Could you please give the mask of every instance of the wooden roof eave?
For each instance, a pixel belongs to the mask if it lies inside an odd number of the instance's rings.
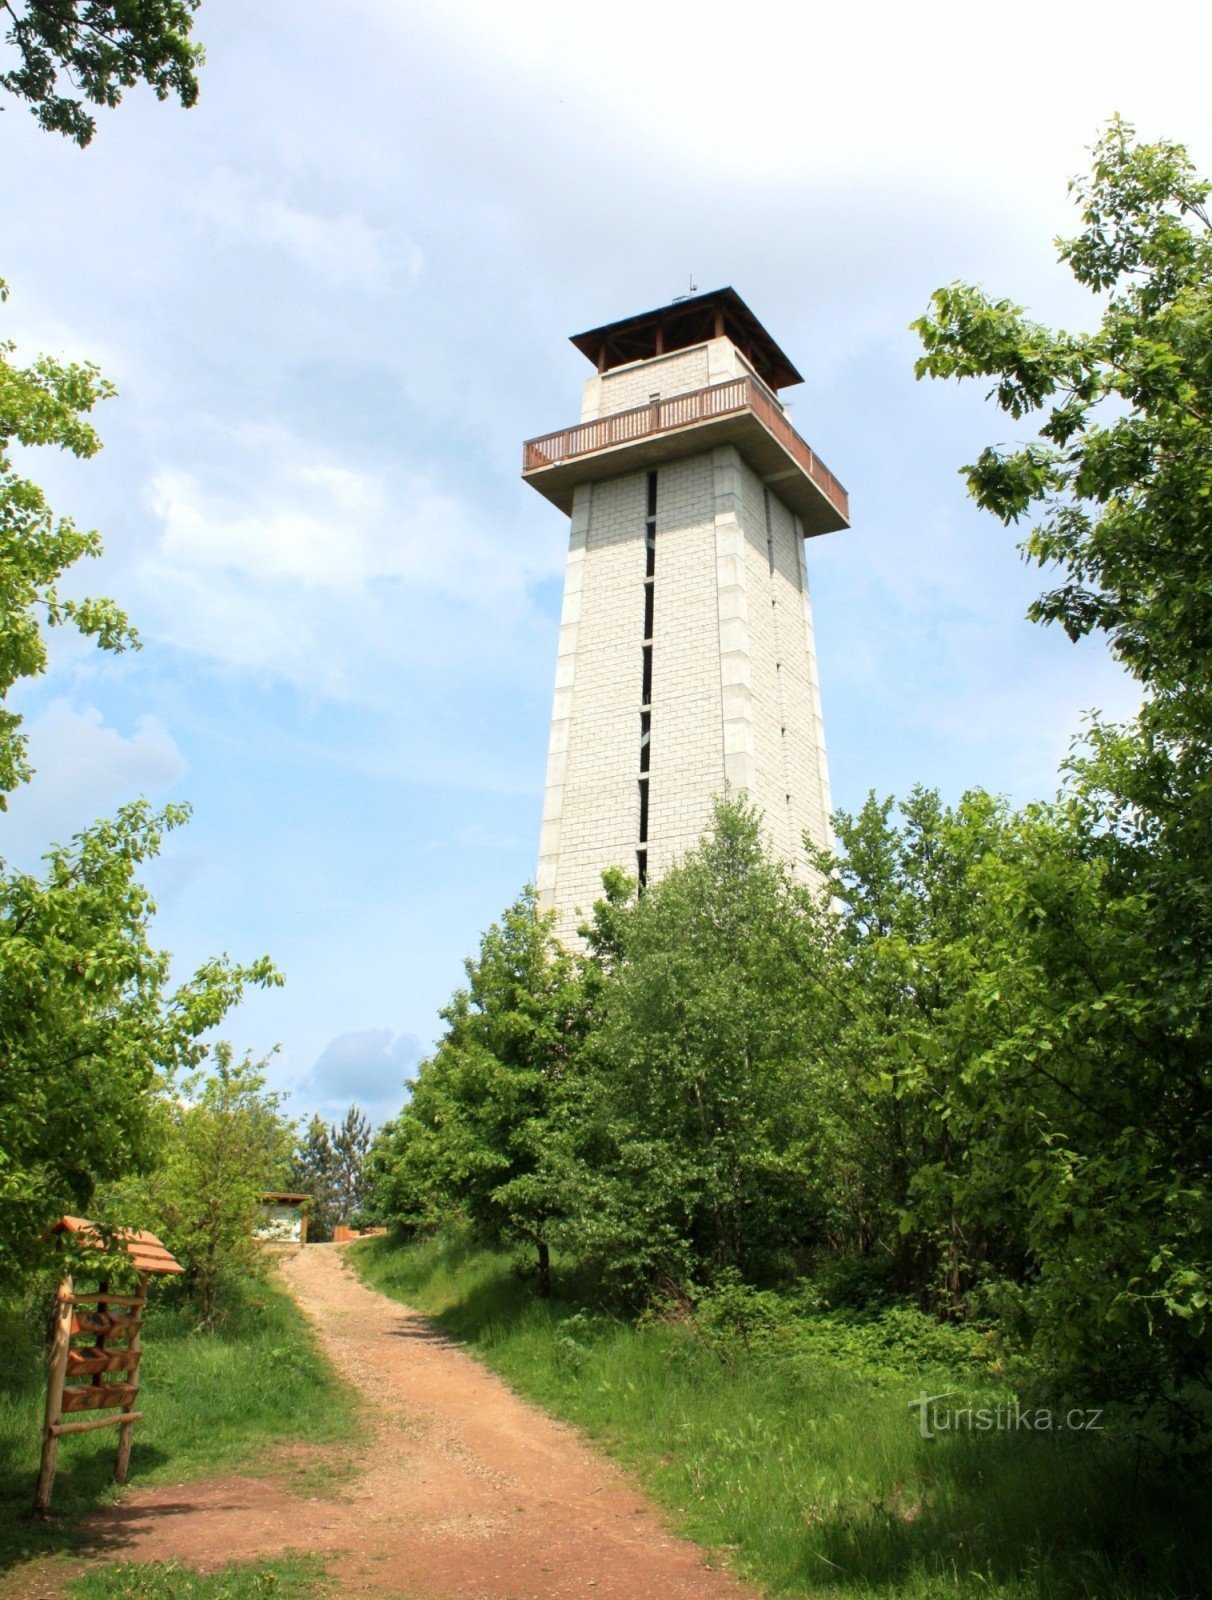
[[[183,1273],[184,1269],[157,1236],[145,1230],[115,1229],[107,1241],[98,1225],[88,1219],[64,1215],[48,1231],[49,1235],[70,1236],[82,1245],[93,1247],[106,1254],[124,1253],[138,1273],[151,1275],[166,1275]]]

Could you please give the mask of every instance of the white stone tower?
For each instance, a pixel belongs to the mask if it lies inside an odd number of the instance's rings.
[[[828,842],[830,803],[804,539],[849,526],[847,493],[791,426],[777,392],[801,377],[734,290],[724,288],[578,335],[572,341],[597,367],[585,384],[581,423],[525,444],[523,477],[571,518],[537,880],[540,904],[557,909],[559,935],[568,942],[601,893],[601,872],[617,865],[647,881],[687,852],[704,832],[715,794],[744,791],[762,812],[770,842],[795,870],[804,871],[803,835]]]

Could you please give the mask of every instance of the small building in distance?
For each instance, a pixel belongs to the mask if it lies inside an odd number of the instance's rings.
[[[258,1219],[254,1226],[255,1237],[266,1243],[303,1245],[307,1238],[307,1208],[313,1199],[310,1195],[302,1194],[267,1192],[259,1196]]]

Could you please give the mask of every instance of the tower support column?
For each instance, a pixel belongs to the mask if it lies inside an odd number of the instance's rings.
[[[571,738],[577,656],[593,486],[583,485],[576,488],[572,513],[559,638],[539,855],[535,884],[541,904],[554,903],[563,824],[566,780]]]

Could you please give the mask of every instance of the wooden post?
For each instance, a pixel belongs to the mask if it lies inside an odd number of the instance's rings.
[[[60,1284],[55,1329],[50,1358],[41,1463],[35,1498],[35,1515],[44,1517],[48,1514],[56,1469],[58,1442],[57,1426],[60,1422],[63,1391],[70,1344],[73,1314],[72,1278],[67,1275]]]
[[[135,1308],[134,1318],[128,1337],[127,1353],[135,1358],[132,1365],[126,1371],[126,1380],[131,1389],[127,1400],[123,1406],[123,1419],[119,1424],[119,1443],[114,1477],[118,1483],[125,1483],[128,1473],[133,1437],[133,1428],[138,1402],[138,1393],[140,1381],[141,1323],[144,1307],[141,1305]],[[139,1280],[139,1298],[146,1300],[149,1278],[144,1273]]]

